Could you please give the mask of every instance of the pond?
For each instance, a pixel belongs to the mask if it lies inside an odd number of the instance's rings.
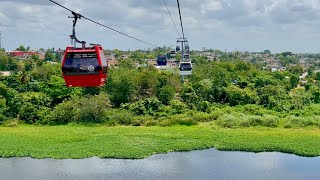
[[[293,155],[278,153],[264,153],[228,152],[220,151],[213,149],[208,150],[187,152],[183,152],[155,155],[146,159],[134,160],[108,159],[100,159],[96,157],[86,159],[74,160],[64,160],[44,159],[40,160],[29,158],[18,158],[0,159],[0,169],[1,179],[23,179],[27,180],[42,179],[181,179],[185,180],[190,179],[250,179],[254,180],[259,179],[320,179],[320,157],[312,158],[301,157]]]

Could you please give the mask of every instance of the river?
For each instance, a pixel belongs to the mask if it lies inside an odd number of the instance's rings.
[[[235,179],[252,180],[288,179],[293,180],[320,179],[320,157],[312,158],[301,157],[293,155],[278,153],[260,153],[234,152],[226,152],[213,149],[208,150],[187,152],[181,152],[155,155],[146,159],[134,160],[108,159],[100,159],[96,157],[86,159],[72,160],[39,159],[25,158],[7,158],[9,159],[0,158],[0,179],[9,180],[22,179],[26,180],[45,179],[129,179],[181,179],[185,180],[192,179],[200,180],[209,179],[222,179],[231,180]]]

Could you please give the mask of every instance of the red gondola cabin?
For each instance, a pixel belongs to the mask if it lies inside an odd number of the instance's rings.
[[[81,48],[67,47],[66,49],[62,63],[62,73],[67,87],[93,87],[104,86],[106,81],[108,65],[104,55],[103,48],[99,45],[95,45],[92,47]]]

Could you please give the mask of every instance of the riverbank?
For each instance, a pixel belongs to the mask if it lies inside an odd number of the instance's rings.
[[[154,154],[178,151],[187,151],[211,148],[213,147],[220,150],[237,151],[262,152],[276,152],[291,153],[302,156],[320,156],[320,130],[316,128],[292,129],[255,127],[253,128],[228,129],[218,127],[215,123],[206,123],[195,126],[152,127],[109,127],[105,126],[99,127],[89,127],[78,125],[54,126],[28,126],[24,125],[12,128],[6,127],[0,127],[0,157],[25,157],[40,158],[73,159],[86,158],[96,156],[102,158],[110,158],[133,159],[144,158]]]

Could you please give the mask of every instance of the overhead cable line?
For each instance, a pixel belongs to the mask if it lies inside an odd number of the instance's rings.
[[[171,20],[172,24],[173,24],[178,35],[178,36],[182,37],[173,19],[170,11],[167,5],[166,0],[163,0],[163,2],[167,10]]]
[[[179,0],[177,0],[178,7],[180,19],[182,32],[183,38],[185,38],[184,30],[183,25],[181,14],[180,5]]]
[[[94,23],[101,26],[113,31],[130,38],[143,43],[151,46],[158,47],[160,47],[155,45],[142,40],[135,37],[127,34],[115,29],[100,23],[84,16],[78,13],[76,13],[70,9],[52,0],[48,0],[55,4],[69,11],[73,14],[79,15],[78,16],[80,20],[82,18]]]

